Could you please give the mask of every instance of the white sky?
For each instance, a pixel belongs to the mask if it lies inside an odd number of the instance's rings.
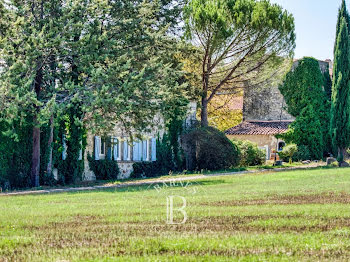
[[[341,4],[341,0],[271,0],[271,2],[280,4],[284,8],[294,15],[296,27],[296,33],[297,37],[295,54],[295,58],[301,58],[305,56],[311,56],[323,60],[328,59],[328,58],[333,60],[333,50],[335,38],[336,25],[338,9]],[[349,11],[349,2],[350,0],[347,0]]]

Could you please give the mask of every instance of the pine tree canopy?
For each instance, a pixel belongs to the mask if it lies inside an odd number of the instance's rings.
[[[274,74],[276,69],[284,60],[292,57],[295,46],[294,17],[277,4],[273,4],[268,0],[247,0],[243,1],[229,0],[190,0],[185,8],[186,36],[197,46],[201,49],[202,63],[201,71],[202,83],[202,110],[201,119],[203,127],[208,125],[208,103],[220,92],[231,92],[240,88],[248,88],[245,84],[255,84],[266,81]]]

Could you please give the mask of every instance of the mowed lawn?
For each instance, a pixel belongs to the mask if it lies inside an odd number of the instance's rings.
[[[214,177],[210,177],[188,184],[172,184],[153,186],[133,187],[103,191],[30,196],[12,196],[0,197],[0,261],[230,261],[239,260],[254,261],[350,260],[350,169],[319,169],[310,170]],[[183,204],[183,197],[187,201],[184,211],[187,215],[186,223],[178,225],[166,224],[168,196],[174,196],[174,207],[179,209]],[[183,221],[183,214],[174,208],[174,222]]]

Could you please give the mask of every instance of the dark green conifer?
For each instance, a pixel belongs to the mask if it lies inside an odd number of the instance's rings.
[[[334,66],[332,94],[331,121],[330,127],[333,145],[338,151],[338,157],[339,163],[343,161],[344,152],[349,145],[350,135],[350,130],[349,119],[350,115],[349,98],[349,76],[350,65],[349,42],[348,28],[345,17],[341,17],[341,23],[340,30],[336,40],[336,46],[334,54]]]

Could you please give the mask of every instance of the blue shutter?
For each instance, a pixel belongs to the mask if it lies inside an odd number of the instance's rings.
[[[151,140],[151,161],[155,161],[157,160],[156,157],[156,140],[157,139],[153,138]]]
[[[124,146],[123,155],[123,159],[124,161],[129,160],[130,160],[129,157],[129,148],[128,141],[124,141]]]
[[[142,152],[143,152],[142,156],[142,160],[144,161],[148,161],[148,153],[147,155],[148,149],[148,141],[146,140],[145,139],[142,143]]]
[[[119,140],[117,138],[113,138],[113,156],[114,160],[119,160]]]
[[[65,135],[63,135],[62,140],[63,147],[62,156],[62,160],[66,160],[67,156],[67,146],[66,142]]]
[[[100,144],[101,142],[100,137],[96,136],[95,137],[95,160],[100,160],[100,149],[101,145]]]
[[[141,161],[142,159],[142,141],[139,141],[138,144],[138,161]]]
[[[133,161],[138,161],[138,144],[135,142],[133,142]]]
[[[112,160],[112,153],[113,155],[112,148],[113,150],[112,138],[110,137],[108,137],[106,141],[106,156],[108,160]]]
[[[83,160],[83,151],[82,146],[82,142],[80,139],[80,145],[79,158],[78,160]]]

